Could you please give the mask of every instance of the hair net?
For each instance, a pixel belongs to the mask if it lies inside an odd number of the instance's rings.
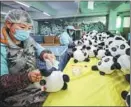
[[[32,24],[33,26],[33,22],[30,16],[26,11],[18,9],[14,9],[10,11],[9,11],[5,17],[5,21],[8,21],[12,23],[16,23],[27,24]]]
[[[72,26],[67,26],[67,29],[74,30],[76,29]]]

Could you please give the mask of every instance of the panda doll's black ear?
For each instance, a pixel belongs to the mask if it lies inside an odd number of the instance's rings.
[[[126,53],[129,57],[130,55],[130,48],[127,48],[126,51]]]
[[[98,68],[95,64],[93,67],[92,65],[92,70],[96,71],[97,69],[98,71]]]
[[[125,100],[128,93],[127,91],[122,91],[121,96],[124,100]]]
[[[65,74],[64,73],[63,78],[64,82],[69,82],[70,80],[69,76]]]
[[[43,69],[39,69],[41,73],[41,75],[46,77],[50,76],[53,70],[57,68],[52,67],[54,68],[49,69],[51,70]]]

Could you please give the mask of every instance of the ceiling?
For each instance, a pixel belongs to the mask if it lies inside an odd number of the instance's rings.
[[[120,7],[121,8],[120,6],[124,4],[125,7],[125,10],[124,9],[120,9],[125,11],[130,11],[130,6],[129,9],[127,7],[129,6],[125,6],[125,4],[126,4],[130,5],[129,1],[128,3],[124,1],[95,1],[94,4],[94,10],[92,10],[88,9],[88,1],[85,1],[79,2],[75,0],[73,1],[27,1],[22,2],[30,6],[29,8],[20,4],[17,3],[13,1],[2,1],[1,4],[1,11],[6,12],[6,14],[9,10],[14,9],[18,9],[22,8],[27,11],[28,11],[30,15],[31,15],[33,19],[38,20],[42,19],[55,18],[69,17],[76,16],[83,16],[100,15],[104,15],[108,14],[111,9],[114,10],[115,10]],[[45,12],[49,14],[50,16],[42,13]]]

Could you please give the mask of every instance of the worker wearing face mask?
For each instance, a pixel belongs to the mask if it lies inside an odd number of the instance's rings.
[[[66,31],[61,34],[60,37],[60,41],[61,45],[67,45],[67,46],[73,43],[73,35],[75,32],[75,28],[72,26],[67,26]]]
[[[39,82],[42,78],[40,71],[37,69],[36,62],[36,58],[38,58],[44,61],[46,59],[50,60],[51,63],[55,58],[55,56],[49,51],[45,49],[39,44],[37,43],[31,38],[30,33],[33,26],[33,21],[30,16],[26,11],[14,9],[14,10],[9,11],[5,18],[5,24],[0,35],[1,57],[0,66],[1,64],[0,77],[0,107],[24,106],[28,106],[28,107],[35,104],[38,105],[38,103],[41,103],[40,107],[41,106],[46,97],[46,96],[42,94],[41,90],[33,86],[34,81],[35,82]]]

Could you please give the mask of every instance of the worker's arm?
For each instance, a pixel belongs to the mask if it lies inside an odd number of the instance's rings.
[[[0,93],[5,92],[15,91],[19,89],[25,88],[26,87],[31,83],[28,78],[28,73],[14,74],[10,75],[12,74],[9,74],[7,61],[6,58],[7,60],[6,53],[6,47],[5,45],[1,43],[0,46],[1,44],[1,49],[0,54],[1,52],[0,56],[1,54],[0,66],[1,64],[0,77]]]
[[[35,42],[35,40],[31,37],[29,38],[30,42],[32,42],[33,43],[36,49],[36,51],[37,57],[39,57],[42,61],[43,59],[44,52],[45,53],[52,53],[52,52],[46,49],[39,44],[40,43]]]

